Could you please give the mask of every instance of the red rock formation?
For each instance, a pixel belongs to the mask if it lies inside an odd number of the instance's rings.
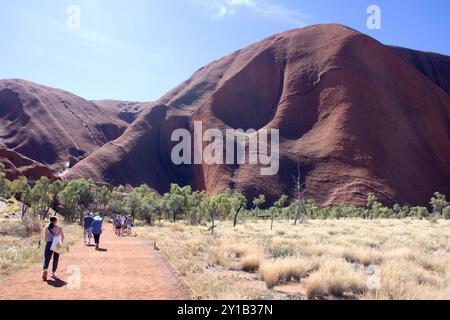
[[[95,101],[90,101],[100,108],[108,111],[113,113],[120,119],[130,124],[135,120],[140,113],[151,106],[151,102],[132,102],[128,101],[106,100],[97,100]]]
[[[117,118],[112,111],[101,109],[96,105],[81,98],[66,92],[21,80],[1,80],[0,85],[0,140],[9,148],[29,158],[47,165],[56,172],[64,167],[70,156],[77,157],[93,152],[107,142],[115,139],[120,136],[129,124]]]
[[[7,148],[4,144],[0,143],[0,162],[4,164],[5,168],[6,178],[10,180],[14,180],[22,176],[26,177],[30,180],[39,180],[42,176],[46,176],[52,181],[60,179],[53,173],[51,169],[16,152]]]
[[[394,203],[427,204],[434,191],[440,191],[450,197],[450,133],[449,58],[441,55],[415,52],[386,46],[365,35],[340,25],[320,25],[278,34],[214,62],[198,71],[187,81],[157,101],[151,109],[144,111],[119,139],[106,145],[75,166],[66,178],[88,177],[100,182],[138,185],[145,182],[160,192],[166,191],[170,182],[187,183],[214,193],[232,187],[251,197],[263,192],[272,201],[283,193],[295,195],[293,179],[299,163],[309,196],[315,198],[320,205],[339,204],[364,204],[368,193],[373,192],[386,204]],[[278,128],[281,135],[280,158],[280,172],[274,177],[261,176],[259,167],[250,165],[234,166],[174,166],[170,160],[170,132],[176,128],[192,128],[193,120],[203,120],[205,128]]]
[[[393,50],[406,62],[418,70],[431,81],[449,94],[450,94],[450,57],[435,53],[426,52],[422,52],[414,50],[397,47],[392,47]]]

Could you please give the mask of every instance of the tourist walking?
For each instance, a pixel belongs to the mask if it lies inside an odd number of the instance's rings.
[[[49,226],[45,230],[45,235],[44,235],[46,246],[45,244],[44,259],[43,272],[42,277],[43,281],[47,281],[49,264],[53,256],[52,275],[53,280],[58,278],[56,273],[58,266],[60,254],[62,250],[62,244],[65,236],[62,228],[58,224],[58,219],[55,217],[51,217]]]
[[[97,214],[96,213],[92,226],[92,230],[94,238],[96,251],[97,250],[99,250],[100,241],[100,237],[102,233],[102,225],[103,221],[101,217]]]

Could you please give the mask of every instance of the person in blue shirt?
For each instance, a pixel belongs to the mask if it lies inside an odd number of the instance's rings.
[[[100,237],[102,233],[102,223],[103,221],[101,217],[97,213],[94,218],[94,220],[92,224],[92,231],[94,238],[96,249],[97,250],[99,250],[100,238]]]

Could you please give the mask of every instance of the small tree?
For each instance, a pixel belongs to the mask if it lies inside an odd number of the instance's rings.
[[[9,196],[9,189],[8,180],[6,179],[5,168],[4,164],[0,162],[0,197],[3,197],[8,198]]]
[[[63,208],[62,215],[69,221],[75,222],[77,220],[81,220],[89,206],[93,203],[92,183],[90,180],[80,179],[78,180],[74,180],[69,182],[61,192],[59,192],[58,197],[59,201]]]
[[[111,196],[109,189],[105,186],[101,186],[94,189],[93,194],[93,202],[96,211],[104,211],[107,209]]]
[[[126,197],[125,190],[124,186],[119,186],[114,188],[109,197],[108,206],[109,210],[114,214],[122,214],[125,212],[126,204]]]
[[[186,215],[190,209],[189,207],[190,203],[190,197],[192,193],[192,188],[189,186],[181,187],[176,184],[171,184],[171,188],[170,193],[166,193],[164,196],[165,204],[166,207],[174,222],[181,216],[186,217]]]
[[[13,196],[18,200],[22,202],[22,207],[21,218],[23,219],[27,216],[28,210],[31,206],[30,195],[31,188],[29,187],[27,178],[23,177],[21,177],[11,182],[10,187],[10,191]]]
[[[204,204],[206,207],[205,209],[207,210],[209,219],[211,223],[211,227],[207,231],[211,231],[211,235],[214,235],[214,231],[217,226],[215,223],[216,220],[219,219],[221,211],[221,201],[222,203],[221,195],[215,195],[217,196],[212,196],[208,197]]]
[[[273,207],[271,209],[271,231],[273,230],[274,218],[282,213],[281,212],[281,211],[285,204],[288,199],[289,198],[285,195],[282,195],[280,199],[275,202]]]
[[[377,198],[373,193],[369,193],[368,195],[367,202],[367,208],[369,213],[369,217],[371,220],[377,217],[381,217],[381,211],[382,205],[380,202],[379,203]]]
[[[56,208],[56,207],[58,203],[58,195],[65,187],[65,183],[59,180],[57,180],[51,184],[48,190],[51,200],[46,210],[42,219],[46,219],[51,208]]]
[[[443,215],[444,219],[445,219],[449,220],[450,218],[450,205],[446,207],[443,211]]]
[[[436,192],[432,198],[430,202],[431,207],[432,205],[433,211],[433,215],[437,217],[440,216],[442,216],[444,212],[444,210],[449,204],[446,199],[445,195],[441,194],[438,192]]]
[[[142,196],[139,207],[135,210],[137,215],[140,219],[145,221],[148,225],[152,225],[153,223],[153,215],[156,214],[161,214],[158,212],[159,208],[159,202],[158,198],[156,194],[152,192],[148,192]]]
[[[424,219],[429,217],[430,214],[427,208],[419,206],[417,207],[412,207],[410,210],[410,214],[412,217]]]
[[[143,200],[146,194],[150,192],[150,188],[146,185],[144,184],[139,187],[132,190],[126,197],[126,209],[129,214],[134,218],[135,218],[138,210],[140,210],[143,205]]]
[[[187,217],[186,217],[189,224],[194,225],[198,225],[202,220],[205,217],[202,210],[202,204],[205,200],[207,198],[207,194],[203,191],[202,192],[196,191],[191,194],[189,198],[189,203],[187,213]]]
[[[265,203],[266,201],[265,195],[264,194],[260,194],[258,197],[254,198],[253,203],[254,209],[257,217],[259,216],[261,208]]]
[[[39,217],[43,220],[46,216],[48,211],[52,203],[53,198],[50,192],[51,183],[47,177],[41,177],[35,184],[33,188],[31,189],[30,194],[30,202],[32,211],[34,216]]]
[[[296,191],[297,195],[297,198],[295,204],[295,208],[294,225],[297,225],[298,220],[300,219],[300,223],[303,223],[305,219],[307,214],[306,209],[305,202],[304,200],[306,192],[307,192],[306,185],[302,180],[301,176],[300,163],[297,167],[297,176],[293,176]]]

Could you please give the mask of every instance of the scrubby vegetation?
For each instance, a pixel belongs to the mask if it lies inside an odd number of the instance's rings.
[[[198,225],[207,224],[212,234],[217,227],[216,222],[222,220],[233,220],[234,224],[238,223],[238,218],[266,218],[271,220],[270,229],[277,219],[293,219],[302,222],[306,219],[339,219],[350,218],[375,219],[379,218],[386,219],[419,218],[450,219],[450,204],[442,193],[435,193],[430,202],[430,210],[425,207],[414,207],[396,204],[391,208],[383,206],[372,193],[368,195],[366,207],[346,206],[338,206],[319,208],[313,200],[302,197],[295,199],[290,199],[285,195],[281,195],[280,199],[271,204],[267,203],[265,195],[260,195],[253,199],[246,199],[245,196],[234,190],[226,190],[223,194],[212,195],[199,191],[193,191],[190,186],[181,187],[175,184],[171,185],[170,191],[162,196],[157,195],[145,184],[136,188],[120,186],[113,188],[94,185],[91,180],[56,181],[51,184],[46,176],[35,182],[28,181],[24,177],[11,182],[5,179],[3,164],[0,168],[0,196],[7,198],[13,196],[24,204],[22,213],[23,217],[27,216],[45,219],[52,209],[63,215],[70,222],[78,221],[87,211],[100,211],[104,214],[121,213],[127,213],[151,225],[156,221],[167,220],[174,222],[181,221],[191,225]]]
[[[43,251],[42,232],[44,222],[38,219],[33,219],[27,216],[21,219],[20,203],[14,200],[10,200],[6,202],[0,201],[0,281],[13,275],[34,267],[38,267],[42,262]],[[74,225],[66,225],[65,223],[64,228],[66,236],[66,251],[80,238],[79,228]]]
[[[138,227],[137,232],[139,236],[157,241],[158,247],[165,252],[178,270],[200,296],[206,299],[398,299],[450,299],[450,253],[448,249],[450,238],[450,221],[440,220],[436,222],[416,219],[377,219],[371,220],[351,219],[331,220],[310,220],[295,226],[292,220],[278,221],[271,232],[266,222],[255,220],[233,227],[232,222],[222,222],[212,238],[205,227],[163,222],[153,227],[145,226]]]
[[[435,192],[428,207],[414,207],[404,204],[397,204],[392,207],[383,206],[373,194],[368,194],[366,206],[337,206],[321,208],[311,199],[304,198],[299,185],[299,196],[295,200],[283,195],[271,205],[263,194],[249,200],[234,189],[215,195],[172,184],[169,193],[158,195],[146,185],[133,188],[129,186],[108,187],[96,185],[90,180],[59,181],[51,182],[44,177],[34,183],[24,178],[7,181],[0,165],[0,198],[9,201],[8,209],[14,206],[16,221],[1,222],[0,266],[6,275],[40,256],[37,243],[43,220],[56,212],[63,216],[66,223],[79,222],[87,212],[94,211],[106,215],[129,213],[139,222],[138,235],[155,240],[168,255],[178,270],[204,298],[264,298],[274,299],[297,298],[425,299],[450,297],[449,275],[450,258],[448,250],[450,235],[450,206],[444,195]]]

